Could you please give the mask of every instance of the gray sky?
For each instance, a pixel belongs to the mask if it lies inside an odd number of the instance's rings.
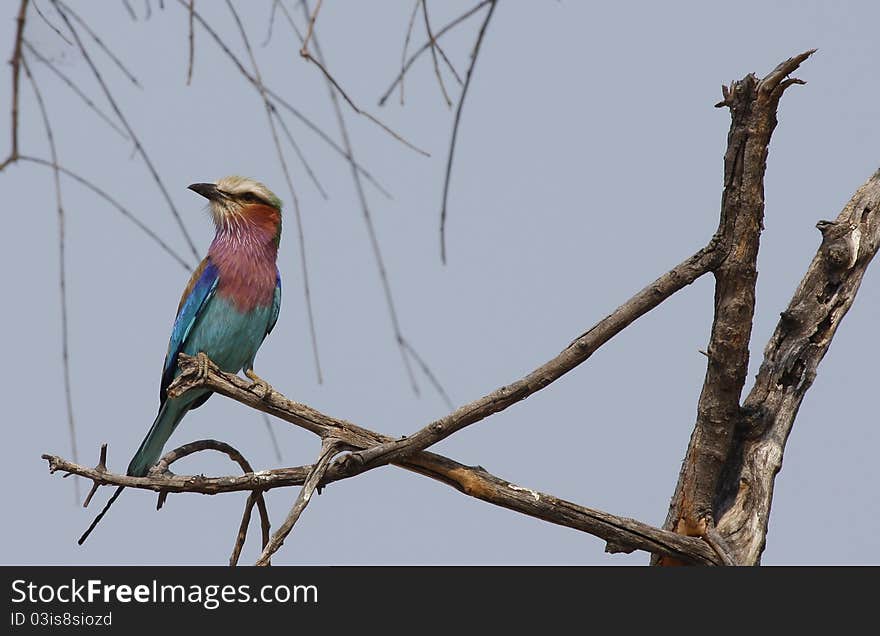
[[[398,69],[411,2],[336,2],[325,3],[318,29],[330,69],[353,98],[433,155],[422,158],[346,110],[358,158],[394,193],[393,201],[366,187],[404,332],[433,367],[457,405],[476,398],[540,365],[648,282],[705,243],[717,225],[728,112],[714,107],[722,84],[752,71],[762,75],[788,56],[816,46],[820,50],[797,74],[809,83],[786,92],[770,151],[749,386],[765,343],[820,241],[815,221],[833,217],[878,164],[878,77],[880,5],[874,2],[740,2],[735,13],[720,3],[501,2],[490,27],[466,104],[450,195],[447,267],[438,262],[439,203],[452,116],[442,99],[428,54],[407,75],[405,109],[394,96],[383,110],[374,105]],[[257,372],[290,398],[390,435],[411,433],[448,409],[421,376],[422,397],[412,395],[396,346],[348,166],[300,123],[287,121],[331,198],[321,199],[292,152],[287,153],[302,205],[324,383],[317,385],[311,354],[291,198],[278,165],[259,98],[202,29],[197,29],[193,84],[186,88],[187,24],[185,10],[170,0],[147,21],[131,22],[121,3],[74,4],[145,86],[135,89],[94,46],[90,50],[165,182],[202,253],[213,233],[203,201],[185,186],[238,172],[261,179],[288,203],[279,262],[286,289],[279,323],[257,357]],[[23,164],[0,173],[7,220],[0,255],[4,279],[4,427],[7,523],[0,525],[0,559],[6,563],[226,563],[246,495],[172,495],[159,513],[152,493],[127,491],[83,548],[75,541],[97,510],[75,505],[72,483],[48,474],[41,452],[70,456],[61,374],[56,210],[50,170]],[[712,315],[712,278],[704,277],[614,338],[585,364],[530,399],[456,434],[433,449],[524,486],[657,525],[663,522],[694,421]],[[101,441],[108,441],[110,469],[122,471],[154,418],[161,367],[177,303],[189,274],[106,203],[65,179],[73,393],[81,463],[95,465]],[[801,407],[777,482],[764,563],[880,563],[880,501],[876,495],[879,432],[875,407],[879,277],[873,267]],[[274,562],[312,564],[646,563],[646,554],[607,556],[602,540],[478,502],[436,482],[389,467],[329,486],[310,506]],[[194,263],[144,162],[44,67],[31,62],[54,123],[61,162],[102,186]],[[298,45],[280,19],[270,46],[262,49],[271,2],[249,3],[244,19],[267,83],[338,139],[334,116],[319,71],[299,58]],[[260,470],[278,465],[259,415],[218,396],[187,416],[167,447],[210,436],[234,444]],[[27,36],[109,112],[84,60],[32,14]],[[317,437],[274,420],[286,465],[310,464],[318,449]],[[21,151],[49,156],[32,91],[22,78]],[[223,3],[196,5],[244,60],[244,51]],[[479,17],[444,39],[445,49],[463,73]],[[179,473],[230,474],[235,465],[205,453],[175,465]],[[284,518],[297,492],[286,488],[267,495],[274,526]],[[438,27],[473,3],[432,2],[431,20]],[[256,519],[241,562],[253,562],[259,552]],[[7,3],[1,41],[12,43],[15,5]],[[0,104],[9,104],[9,81],[2,81]],[[425,41],[419,20],[412,45]]]

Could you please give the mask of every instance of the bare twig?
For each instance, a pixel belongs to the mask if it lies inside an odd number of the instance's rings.
[[[435,74],[443,96],[447,106],[451,108],[452,102],[448,95],[440,70],[437,55],[437,50],[439,47],[432,32],[428,13],[427,0],[421,0],[423,14],[427,35],[429,39],[431,52]]]
[[[185,457],[204,450],[212,450],[226,454],[233,461],[239,465],[245,475],[255,474],[248,460],[237,449],[226,443],[210,439],[206,439],[183,445],[165,454],[150,472],[157,474],[168,473],[171,464]],[[229,563],[232,567],[237,565],[246,537],[250,519],[254,505],[257,506],[261,519],[262,541],[261,547],[265,548],[269,538],[270,521],[262,489],[254,488],[247,499]],[[169,491],[163,489],[159,494],[159,502],[156,509],[161,508]],[[102,448],[102,452],[106,447],[106,443]]]
[[[271,441],[276,459],[280,464],[283,460],[280,447],[270,420],[265,414],[261,414],[263,420]]]
[[[429,158],[430,154],[410,142],[370,113],[358,107],[327,69],[325,64],[311,55],[308,48],[309,41],[313,35],[315,22],[323,0],[318,0],[310,19],[308,29],[300,50],[301,57],[313,63],[320,69],[324,76],[355,112],[371,121],[404,145]]]
[[[273,0],[271,8],[266,38],[261,45],[263,47],[267,46],[271,40],[277,10],[280,0]]]
[[[575,340],[557,356],[521,378],[461,407],[444,417],[432,422],[410,436],[387,442],[364,451],[355,452],[342,458],[347,473],[356,474],[402,458],[417,450],[422,450],[464,428],[531,396],[587,360],[596,350],[634,321],[661,303],[665,299],[714,268],[725,253],[726,241],[724,235],[716,234],[709,244],[640,291],[613,312]]]
[[[92,60],[79,35],[67,15],[67,5],[62,10],[60,0],[51,0],[71,33],[78,47],[101,87],[114,112],[133,141],[137,150],[144,162],[166,201],[172,214],[178,225],[195,259],[200,261],[198,252],[192,239],[184,224],[183,220],[153,164],[139,140],[118,106],[103,78]]]
[[[399,350],[408,377],[415,395],[419,395],[419,388],[404,346],[404,341],[395,306],[389,280],[364,189],[358,172],[355,168],[354,159],[354,151],[337,94],[333,89],[332,81],[327,79],[328,89],[339,126],[345,149],[352,170],[352,174],[361,209],[367,229],[369,239],[379,274],[396,344]],[[314,41],[315,50],[319,61],[323,61],[323,54],[316,34],[311,31]],[[301,6],[308,16],[308,2],[304,1]],[[311,27],[318,8],[312,15]],[[303,40],[304,48],[308,40]]]
[[[16,20],[16,33],[13,53],[9,63],[12,67],[12,92],[11,115],[11,149],[9,155],[0,165],[0,171],[18,159],[18,130],[20,70],[22,54],[22,46],[28,0],[22,0]]]
[[[320,484],[334,456],[344,448],[340,441],[333,438],[325,438],[322,442],[321,451],[306,480],[301,488],[288,516],[271,538],[254,565],[263,566],[269,565],[271,556],[278,551],[298,520],[313,496],[315,490]]]
[[[76,429],[73,411],[69,354],[69,331],[66,276],[65,235],[65,214],[63,204],[56,144],[48,113],[41,93],[24,56],[21,57],[21,64],[32,87],[43,121],[53,163],[53,175],[56,197],[58,225],[59,283],[59,288],[61,315],[62,364],[66,410],[71,451],[74,462],[78,462],[78,453],[76,439]],[[79,481],[75,480],[75,502],[80,500]]]
[[[314,27],[317,17],[322,5],[322,0],[317,0],[314,11],[307,18],[308,26],[306,35],[302,42],[301,51],[307,51],[309,42],[314,32]]]
[[[111,60],[118,69],[138,88],[143,88],[138,80],[133,74],[103,41],[79,15],[67,4],[59,0],[50,0],[53,4],[60,16],[62,12],[58,5],[63,5],[64,13],[74,19],[86,32],[98,46]]]
[[[188,11],[188,60],[186,84],[189,86],[191,83],[194,60],[194,6],[195,0],[189,0]]]
[[[272,114],[276,119],[289,143],[293,148],[304,168],[321,196],[324,200],[328,200],[328,195],[318,179],[293,136],[286,123],[274,105],[270,105]]]
[[[19,158],[21,161],[33,163],[54,169],[57,168],[64,175],[76,181],[90,190],[106,201],[120,212],[125,218],[131,222],[143,232],[187,271],[192,271],[193,266],[188,262],[166,243],[150,228],[114,198],[92,182],[63,166],[42,158],[22,154]]]
[[[74,91],[77,96],[110,127],[125,139],[129,139],[125,131],[106,114],[98,108],[90,98],[69,78],[64,74],[49,60],[45,57],[33,46],[25,39],[24,44],[30,55],[32,55],[39,61],[45,65],[63,82]]]
[[[233,63],[245,79],[262,95],[263,90],[274,102],[278,106],[282,107],[296,117],[323,141],[327,144],[338,154],[347,159],[346,151],[324,131],[301,112],[269,87],[258,82],[256,78],[248,71],[219,35],[204,19],[196,10],[194,15],[197,22],[205,29],[215,42]],[[361,165],[357,164],[358,170],[369,182],[388,198],[392,198],[389,192]],[[179,4],[186,7],[185,0],[178,0]]]
[[[63,40],[67,44],[72,46],[73,44],[61,31],[55,24],[53,24],[41,10],[35,0],[32,0],[30,4],[34,7],[35,11],[45,24]]]
[[[429,366],[413,347],[405,337],[402,342],[402,346],[406,349],[407,353],[412,357],[443,400],[447,407],[451,410],[455,408],[452,400]]]
[[[497,0],[491,0],[488,12],[481,27],[476,40],[460,98],[457,107],[453,126],[444,182],[440,223],[440,234],[441,262],[446,265],[446,251],[445,228],[446,223],[448,194],[451,177],[453,159],[462,110],[470,84],[473,72],[486,31],[497,5]]]
[[[400,93],[400,105],[404,106],[404,83],[403,79],[405,72],[406,55],[414,26],[415,19],[419,8],[421,5],[421,0],[415,0],[408,24],[401,56]]]
[[[231,1],[227,0],[227,6],[232,14],[244,43],[245,47],[253,68],[257,86],[263,100],[275,149],[293,201],[300,253],[300,264],[303,276],[305,301],[307,312],[314,360],[318,384],[322,383],[322,376],[313,308],[311,298],[303,224],[299,201],[280,143],[272,114],[273,108],[262,82],[260,71],[242,23]]]
[[[403,66],[400,72],[377,103],[380,107],[384,105],[396,86],[403,81],[406,73],[418,57],[430,48],[432,42],[429,40],[418,49],[407,61]],[[438,40],[449,31],[478,12],[482,8],[494,0],[483,0],[463,14],[451,21],[435,34],[434,41]],[[454,69],[450,63],[450,67],[460,84],[462,83]],[[420,0],[416,0],[417,6]]]
[[[121,0],[130,17],[133,21],[137,21],[138,19],[136,14],[129,2],[129,0]]]

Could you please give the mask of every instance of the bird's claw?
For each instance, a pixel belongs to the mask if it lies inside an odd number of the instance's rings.
[[[265,399],[273,389],[266,381],[261,378],[251,369],[245,370],[245,375],[253,382],[248,388],[248,390],[256,394],[261,399]]]
[[[199,351],[196,356],[196,379],[199,381],[203,381],[207,379],[209,372],[209,363],[210,361],[206,353]]]

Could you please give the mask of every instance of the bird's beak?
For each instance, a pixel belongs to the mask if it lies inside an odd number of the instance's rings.
[[[211,183],[196,183],[188,186],[189,189],[197,193],[210,200],[214,200],[220,197],[221,194],[216,185]]]

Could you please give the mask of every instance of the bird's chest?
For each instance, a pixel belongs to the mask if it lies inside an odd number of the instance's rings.
[[[274,262],[267,262],[241,260],[223,264],[220,269],[216,295],[227,302],[240,313],[247,314],[261,308],[271,307],[273,300],[277,274]]]

